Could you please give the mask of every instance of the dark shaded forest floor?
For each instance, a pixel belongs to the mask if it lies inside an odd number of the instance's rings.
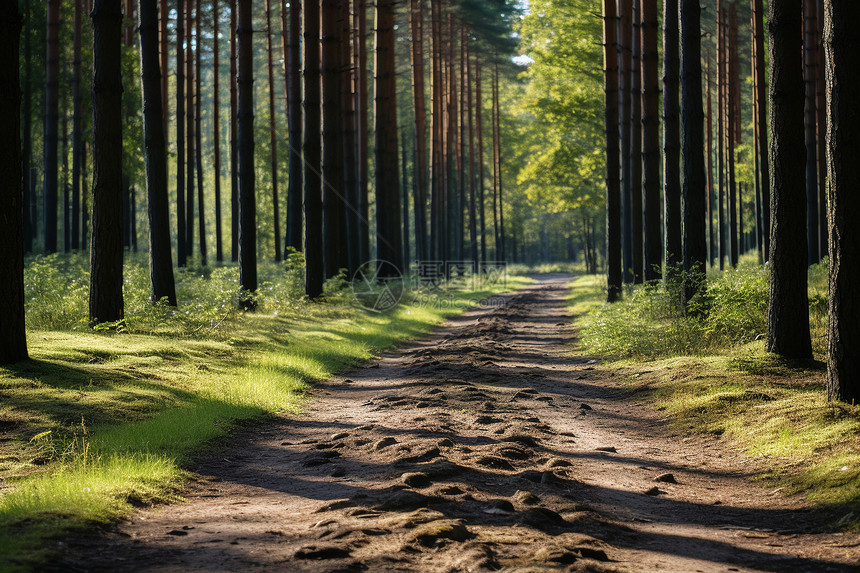
[[[828,532],[837,517],[813,508],[800,496],[788,496],[750,481],[758,462],[729,449],[717,436],[682,436],[662,414],[633,400],[611,374],[597,373],[594,360],[571,353],[576,337],[565,305],[567,276],[543,276],[535,285],[500,298],[500,308],[472,311],[444,325],[436,334],[333,380],[317,384],[308,413],[237,433],[227,448],[198,461],[196,478],[185,495],[190,503],[141,510],[111,531],[67,540],[57,571],[232,571],[245,569],[320,572],[351,571],[532,571],[555,570],[629,571],[852,571],[860,561],[860,535]]]

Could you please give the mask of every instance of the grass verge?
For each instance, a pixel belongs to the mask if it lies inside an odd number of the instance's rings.
[[[229,331],[191,336],[186,318],[182,328],[171,331],[169,318],[161,318],[154,332],[136,335],[133,326],[122,333],[81,331],[33,330],[29,331],[30,361],[0,370],[0,569],[13,571],[37,568],[56,551],[58,538],[74,529],[109,523],[130,512],[136,506],[178,500],[188,458],[227,433],[237,422],[301,410],[310,385],[398,343],[428,332],[439,322],[467,308],[481,298],[528,283],[528,279],[510,276],[506,283],[475,289],[462,288],[438,291],[400,305],[385,313],[369,312],[334,296],[325,304],[291,301],[289,313],[277,310],[230,317]]]
[[[759,478],[787,493],[802,493],[819,506],[834,509],[837,525],[860,530],[860,407],[827,401],[824,387],[825,373],[822,362],[791,363],[764,351],[764,341],[739,342],[707,340],[701,347],[682,347],[672,339],[691,327],[680,322],[684,319],[661,316],[655,324],[632,324],[628,321],[635,315],[641,323],[649,312],[635,295],[614,309],[603,303],[605,277],[585,276],[573,282],[569,302],[582,336],[578,351],[601,356],[607,360],[599,368],[619,372],[632,397],[643,399],[670,415],[675,425],[687,432],[716,434],[747,455],[759,459]],[[639,346],[643,352],[617,351]]]

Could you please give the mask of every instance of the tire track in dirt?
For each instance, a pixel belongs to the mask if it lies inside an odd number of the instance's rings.
[[[392,571],[850,571],[860,560],[858,535],[815,533],[822,517],[796,497],[784,497],[748,481],[748,460],[727,451],[716,438],[677,436],[658,412],[629,401],[610,375],[598,374],[589,358],[571,355],[575,335],[564,305],[568,277],[548,276],[526,289],[500,298],[501,308],[473,311],[448,323],[434,335],[336,379],[318,385],[307,415],[237,433],[230,448],[199,461],[185,504],[142,510],[108,533],[71,540],[55,570],[108,571],[232,571],[247,569],[311,572]]]

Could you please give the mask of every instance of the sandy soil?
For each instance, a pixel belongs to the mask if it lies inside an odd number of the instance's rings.
[[[199,461],[185,504],[141,510],[109,532],[69,541],[56,571],[237,571],[246,569],[311,572],[394,571],[808,571],[860,571],[860,535],[822,532],[833,517],[814,512],[800,497],[788,497],[747,480],[756,461],[729,451],[716,437],[685,437],[674,432],[663,415],[629,399],[611,375],[597,374],[590,359],[570,354],[575,337],[564,302],[567,277],[542,277],[536,285],[502,298],[502,308],[474,311],[448,323],[434,335],[316,387],[314,399],[306,415],[237,433],[229,448]]]

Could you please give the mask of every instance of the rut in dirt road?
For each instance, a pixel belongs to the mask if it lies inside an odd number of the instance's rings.
[[[860,559],[857,536],[815,534],[816,515],[797,498],[781,497],[745,480],[744,464],[711,437],[681,440],[658,413],[629,401],[612,377],[597,373],[591,360],[571,354],[575,337],[565,307],[567,277],[543,277],[533,286],[502,298],[499,309],[473,311],[447,324],[435,335],[340,378],[319,385],[307,415],[237,434],[232,448],[199,461],[187,503],[140,512],[113,532],[72,542],[57,570],[235,571],[245,568],[302,572],[369,571],[849,571]]]

